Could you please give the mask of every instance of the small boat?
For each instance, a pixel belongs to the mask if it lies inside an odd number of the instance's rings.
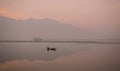
[[[48,45],[47,47],[47,51],[54,50],[52,51],[56,51],[56,48],[50,48]]]

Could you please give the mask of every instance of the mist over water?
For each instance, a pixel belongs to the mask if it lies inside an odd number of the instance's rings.
[[[120,45],[118,44],[90,44],[84,43],[86,44],[74,43],[0,43],[0,71],[37,71],[65,71],[67,70],[72,71],[76,70],[74,71],[100,71],[98,70],[107,71],[119,71],[120,69],[119,67],[120,63]],[[47,46],[48,46],[51,48],[56,48],[56,51],[47,51]]]
[[[94,47],[89,48],[86,46],[90,44],[84,45],[80,44],[82,45],[75,43],[70,43],[72,44],[68,43],[4,43],[2,44],[1,42],[0,47],[0,57],[2,57],[0,60],[1,62],[5,62],[7,60],[23,59],[34,60],[38,60],[36,59],[46,61],[56,60],[54,59],[58,58],[62,56],[65,56],[70,55],[76,53],[80,51],[84,51],[89,49],[96,48]],[[47,51],[47,47],[49,46],[51,48],[56,48],[56,51]]]

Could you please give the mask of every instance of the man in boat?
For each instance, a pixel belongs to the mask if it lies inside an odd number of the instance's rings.
[[[51,50],[56,51],[56,48],[50,48],[48,45],[47,47],[47,51]]]

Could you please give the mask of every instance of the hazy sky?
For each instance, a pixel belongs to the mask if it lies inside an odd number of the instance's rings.
[[[94,30],[102,31],[113,33],[119,33],[120,21],[120,0],[0,0],[0,16],[5,16],[14,18],[19,19],[36,18],[50,18],[58,20],[58,21],[70,23],[74,25],[76,25],[88,28],[88,27]]]

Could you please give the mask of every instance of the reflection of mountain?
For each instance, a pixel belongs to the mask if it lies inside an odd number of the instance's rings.
[[[35,19],[21,20],[17,20],[4,17],[0,17],[0,39],[4,39],[2,40],[6,39],[11,40],[9,39],[18,40],[31,40],[35,37],[38,37],[46,39],[76,39],[80,38],[78,39],[90,38],[94,37],[95,39],[96,34],[95,36],[92,32],[82,28],[78,28],[74,26],[68,24],[64,24],[55,20],[49,19],[41,19],[39,20]]]
[[[87,45],[71,44],[59,43],[55,44],[49,43],[40,43],[42,44],[38,43],[39,44],[30,43],[24,44],[20,43],[16,44],[18,43],[13,44],[15,43],[11,44],[0,44],[0,63],[3,62],[14,60],[26,59],[31,60],[42,60],[47,61],[56,60],[54,59],[58,58],[62,56],[65,56],[70,55],[76,53],[80,51],[85,51],[90,49],[94,47],[89,47],[88,49]],[[47,51],[47,46],[54,48],[56,48],[57,51],[56,52],[54,51]]]

